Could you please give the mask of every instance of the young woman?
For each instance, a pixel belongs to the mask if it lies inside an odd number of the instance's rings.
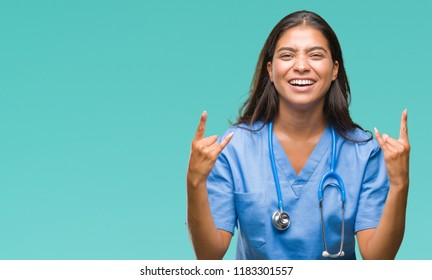
[[[317,14],[307,11],[299,11],[286,16],[274,28],[267,39],[259,57],[249,96],[240,111],[237,123],[220,138],[216,136],[204,137],[207,113],[202,114],[192,146],[187,176],[188,226],[193,246],[198,259],[222,259],[237,227],[238,232],[237,259],[313,259],[332,258],[355,259],[355,235],[363,259],[394,259],[403,238],[409,179],[409,145],[407,127],[407,110],[402,113],[399,140],[375,131],[376,141],[350,118],[348,109],[350,89],[338,40],[332,28]]]

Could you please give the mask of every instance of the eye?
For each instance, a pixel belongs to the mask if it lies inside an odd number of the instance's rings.
[[[324,58],[324,55],[321,53],[311,53],[310,56],[312,59],[317,60]]]
[[[282,59],[285,60],[290,60],[294,58],[294,55],[291,53],[282,53],[278,56]]]

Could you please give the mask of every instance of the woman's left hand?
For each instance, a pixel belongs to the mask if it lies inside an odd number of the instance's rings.
[[[381,134],[375,127],[375,136],[384,154],[384,158],[388,177],[390,182],[390,186],[401,188],[400,190],[407,189],[409,184],[409,168],[410,146],[408,138],[407,117],[407,110],[403,110],[401,117],[399,139],[395,139],[385,134]]]

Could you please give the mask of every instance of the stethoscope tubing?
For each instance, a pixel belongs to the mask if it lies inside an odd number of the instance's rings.
[[[331,126],[332,146],[330,167],[330,171],[325,174],[321,179],[318,189],[318,197],[320,201],[323,197],[323,187],[326,180],[330,178],[333,178],[337,180],[339,185],[334,185],[337,186],[341,193],[341,199],[344,203],[346,197],[344,184],[339,174],[335,172],[336,152],[336,138],[334,130]],[[275,161],[273,143],[273,122],[269,122],[268,135],[268,143],[270,158],[271,165],[273,173],[274,181],[275,182],[278,201],[278,209],[283,209],[283,205],[281,189],[279,181],[279,178]]]
[[[345,193],[345,187],[342,179],[339,174],[335,172],[336,158],[336,136],[334,130],[330,125],[332,139],[331,154],[330,171],[325,174],[321,179],[318,188],[318,195],[320,212],[322,235],[324,250],[322,254],[325,257],[335,258],[344,256],[343,246],[344,244],[344,227],[345,205],[346,194]],[[323,205],[324,190],[328,186],[333,186],[337,187],[341,194],[342,212],[341,241],[339,252],[334,254],[329,253],[327,245],[324,226]],[[283,209],[283,205],[281,189],[274,156],[273,141],[273,122],[269,122],[268,127],[268,142],[271,165],[275,182],[278,201],[278,206],[279,212],[274,212],[272,219],[275,227],[280,230],[284,230],[288,228],[289,224],[289,216]],[[278,216],[285,214],[288,218],[288,224],[284,226],[278,225],[275,222],[275,215]],[[334,184],[332,183],[324,186],[326,180],[331,178],[335,179],[339,184]]]
[[[283,205],[281,189],[277,170],[274,156],[273,141],[273,122],[269,122],[268,135],[268,142],[270,157],[274,179],[274,180],[276,187],[278,202],[278,208],[282,213],[283,211]]]

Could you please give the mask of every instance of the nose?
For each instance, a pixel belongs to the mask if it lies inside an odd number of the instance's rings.
[[[301,73],[308,71],[309,71],[310,67],[306,58],[302,57],[298,57],[295,62],[294,69],[294,71]]]

